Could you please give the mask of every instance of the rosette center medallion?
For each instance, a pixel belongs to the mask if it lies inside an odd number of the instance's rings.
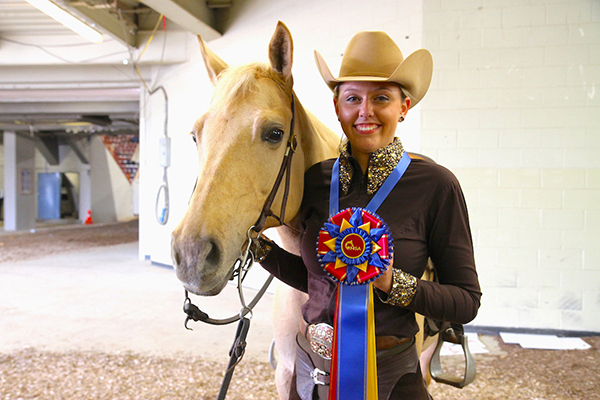
[[[359,259],[365,252],[366,244],[364,239],[359,234],[355,233],[350,233],[344,237],[341,241],[341,249],[343,254],[347,257],[351,259]]]

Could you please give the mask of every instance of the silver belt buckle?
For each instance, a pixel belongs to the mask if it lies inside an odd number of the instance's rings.
[[[320,368],[315,368],[314,370],[310,372],[310,375],[315,385],[322,385],[324,386],[329,385],[329,373],[326,372],[319,369]]]
[[[331,360],[332,356],[333,327],[325,323],[321,323],[317,324],[313,324],[308,327],[307,336],[312,351],[327,360]]]

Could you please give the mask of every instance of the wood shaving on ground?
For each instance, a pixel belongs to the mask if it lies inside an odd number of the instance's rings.
[[[144,356],[129,353],[123,354],[110,354],[90,352],[69,352],[63,353],[41,352],[31,348],[11,354],[0,354],[0,398],[5,400],[22,399],[142,399],[146,400],[163,399],[213,399],[217,398],[226,367],[226,363],[209,362],[193,357],[166,357]],[[227,399],[277,399],[274,381],[274,372],[268,363],[245,360],[235,369]]]
[[[167,399],[216,399],[226,367],[226,360],[222,363],[208,362],[201,358],[184,356],[170,357],[145,356],[130,353],[112,354],[89,352],[68,352],[62,353],[44,352],[33,349],[26,349],[10,354],[0,354],[0,398],[5,400],[24,399],[138,399],[142,400]],[[516,345],[499,344],[505,354],[501,356],[475,355],[478,376],[475,381],[464,389],[458,389],[445,385],[433,383],[429,387],[434,399],[473,400],[499,400],[508,399],[531,400],[600,400],[600,383],[597,378],[600,374],[600,337],[584,338],[593,347],[588,350],[557,351],[523,349]],[[274,400],[278,399],[274,381],[274,372],[268,363],[251,360],[242,360],[235,370],[227,398],[233,400],[257,399]]]

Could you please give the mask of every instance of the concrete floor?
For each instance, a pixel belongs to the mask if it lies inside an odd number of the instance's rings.
[[[4,230],[4,220],[0,218],[0,235],[8,235],[34,231],[40,230],[41,229],[54,228],[62,226],[75,225],[83,223],[77,219],[68,217],[68,218],[55,219],[45,220],[36,220],[34,229],[27,229],[12,231],[8,231]]]
[[[9,353],[30,347],[46,351],[73,351],[131,352],[156,355],[187,354],[225,362],[238,325],[216,326],[189,322],[194,331],[186,331],[183,325],[185,315],[182,310],[183,290],[172,269],[157,266],[138,259],[137,242],[115,246],[95,248],[80,252],[48,256],[34,260],[0,263],[0,352]],[[266,362],[272,337],[271,313],[272,295],[266,294],[255,309],[250,328],[246,357]],[[216,297],[204,298],[193,296],[192,301],[214,318],[228,317],[240,310],[236,287],[228,285],[222,294]],[[254,291],[246,290],[247,301],[253,297]]]

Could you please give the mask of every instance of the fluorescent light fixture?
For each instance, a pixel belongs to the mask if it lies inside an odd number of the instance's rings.
[[[103,40],[103,35],[99,32],[77,18],[54,3],[48,0],[25,0],[30,4],[70,29],[94,43],[101,43]]]

